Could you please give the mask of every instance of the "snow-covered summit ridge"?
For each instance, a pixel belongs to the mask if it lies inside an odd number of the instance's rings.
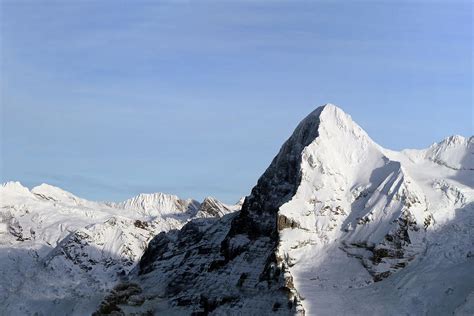
[[[425,157],[432,161],[453,169],[458,169],[474,170],[474,137],[472,136],[468,138],[457,135],[449,137],[438,143],[436,143],[426,150]]]
[[[158,211],[161,215],[170,214],[180,214],[188,213],[193,216],[199,211],[201,206],[212,204],[216,208],[222,209],[221,215],[238,209],[242,203],[242,199],[234,205],[228,205],[211,196],[206,197],[202,202],[192,199],[183,199],[173,194],[168,194],[160,192],[152,193],[141,193],[126,200],[121,202],[102,202],[90,201],[79,197],[74,194],[63,189],[49,184],[43,183],[30,189],[22,184],[18,181],[9,181],[0,184],[0,199],[3,199],[3,203],[15,204],[17,198],[30,199],[37,199],[68,204],[80,204],[89,205],[98,204],[104,207],[109,207],[115,209],[140,212],[143,215],[156,215]]]
[[[330,103],[328,103],[317,108],[302,120],[294,132],[290,139],[297,137],[305,127],[311,126],[319,130],[319,136],[326,137],[330,139],[334,138],[334,133],[340,133],[342,132],[352,134],[357,139],[371,142],[383,150],[389,152],[392,150],[386,149],[373,141],[364,129],[355,122],[352,117],[339,107]],[[461,152],[470,158],[465,160],[462,165],[462,168],[471,169],[471,165],[474,154],[474,136],[467,137],[460,135],[453,135],[433,144],[429,148],[423,149],[405,149],[400,151],[403,153],[424,153],[423,158],[430,159],[435,161],[437,156],[441,155],[444,152],[449,152],[448,155],[453,156]],[[320,133],[323,129],[327,134]]]
[[[78,197],[73,194],[58,187],[54,186],[44,183],[31,189],[31,193],[37,196],[45,199],[49,199],[55,201],[70,202],[79,204],[82,202],[86,202],[85,200]]]
[[[142,193],[123,202],[119,203],[114,203],[110,204],[119,208],[137,210],[146,214],[155,216],[156,215],[165,213],[170,214],[190,212],[196,212],[199,206],[199,202],[191,199],[181,199],[175,195],[160,193],[150,193],[152,194]]]
[[[335,129],[339,129],[350,133],[359,138],[364,138],[369,137],[365,131],[355,122],[353,120],[351,116],[335,105],[331,104],[327,104],[323,106],[322,105],[319,116],[320,123],[319,128],[323,127],[330,131]],[[316,109],[313,113],[316,113],[320,110]]]
[[[466,137],[458,135],[449,136],[425,149],[408,149],[397,151],[387,149],[373,141],[363,128],[354,121],[351,116],[335,105],[329,103],[317,108],[301,121],[290,138],[283,146],[281,152],[282,156],[287,156],[289,151],[284,148],[293,147],[298,152],[300,147],[315,147],[319,153],[325,145],[327,153],[322,158],[326,164],[339,165],[349,163],[349,167],[353,167],[355,163],[368,158],[375,152],[380,156],[393,161],[401,162],[409,160],[414,163],[424,163],[428,161],[455,170],[474,170],[474,136]],[[303,155],[308,156],[309,149],[305,149]],[[277,155],[276,160],[282,160]],[[318,163],[313,160],[309,163]]]
[[[372,141],[366,132],[354,121],[350,115],[346,113],[340,108],[333,104],[329,103],[317,108],[304,119],[300,123],[293,134],[292,138],[307,126],[311,125],[321,133],[321,130],[326,131],[326,134],[321,136],[332,138],[334,133],[345,133],[352,134],[355,138]]]
[[[406,149],[399,152],[392,152],[393,155],[401,154],[407,157],[413,162],[418,163],[424,160],[428,160],[444,167],[456,170],[474,170],[474,136],[468,137],[457,135],[453,135],[433,144],[429,148],[423,149]],[[386,150],[387,155],[391,155],[391,151]]]
[[[11,181],[3,183],[0,186],[0,198],[2,197],[1,195],[10,195],[14,194],[17,195],[21,195],[30,194],[30,193],[29,189],[21,184],[20,182],[16,181]]]
[[[266,173],[274,169],[280,169],[291,164],[276,164],[279,168],[272,168],[275,162],[300,159],[299,171],[293,171],[294,176],[298,174],[301,179],[297,179],[295,184],[285,179],[292,186],[296,185],[297,189],[289,204],[281,206],[279,214],[289,217],[300,217],[299,213],[307,213],[306,208],[320,207],[338,207],[348,210],[361,193],[366,196],[372,192],[382,192],[381,199],[393,198],[391,194],[397,194],[397,198],[407,195],[416,197],[420,202],[422,207],[436,209],[440,198],[431,195],[433,187],[453,187],[452,181],[456,181],[457,185],[463,187],[472,185],[472,175],[456,172],[462,170],[474,170],[474,137],[466,138],[458,135],[449,137],[424,150],[405,150],[398,152],[386,149],[375,143],[357,123],[341,109],[332,104],[326,104],[309,114],[298,126],[283,147]],[[297,218],[298,225],[309,228],[303,223],[307,220],[311,223],[320,219],[306,219]],[[440,182],[432,177],[436,174],[448,180]],[[265,177],[274,178],[282,170],[276,171]],[[419,220],[423,219],[422,214],[413,215]],[[437,170],[440,165],[442,173]],[[304,204],[310,202],[311,206]]]

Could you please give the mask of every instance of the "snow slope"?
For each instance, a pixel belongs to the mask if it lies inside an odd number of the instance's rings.
[[[279,256],[285,260],[294,279],[295,285],[302,297],[305,310],[310,314],[359,314],[372,313],[397,315],[426,313],[451,312],[466,299],[474,289],[473,266],[469,254],[473,252],[473,202],[474,196],[472,163],[474,148],[474,138],[450,137],[426,150],[394,152],[381,148],[346,114],[335,106],[327,105],[319,116],[318,137],[303,150],[301,166],[302,178],[295,196],[279,209],[280,221],[290,222],[293,227],[285,227],[280,231]],[[451,285],[439,288],[430,280],[435,273],[453,271],[458,263],[465,269],[444,277]],[[429,270],[429,275],[418,270],[409,278],[410,284],[394,281],[409,272],[416,265]],[[442,294],[451,287],[457,291],[457,301],[447,308],[447,300],[452,299]],[[434,292],[442,303],[443,309],[433,303]],[[371,303],[361,309],[360,302],[362,297]],[[388,309],[386,300],[391,296],[395,304]],[[378,289],[367,298],[360,293],[368,293],[370,289]],[[449,238],[450,242],[443,242],[441,247],[434,241]],[[424,290],[432,295],[417,295]],[[451,230],[452,226],[459,228],[458,232]],[[316,303],[327,297],[326,303]],[[385,284],[388,288],[373,282]],[[448,257],[445,261],[438,257]],[[415,274],[419,281],[413,280]]]
[[[38,315],[87,315],[94,311],[102,296],[106,293],[137,264],[152,237],[161,232],[180,228],[192,218],[205,216],[221,216],[239,207],[228,206],[216,200],[212,206],[208,205],[207,198],[202,204],[192,200],[182,200],[175,196],[160,193],[152,194],[143,194],[121,203],[103,203],[87,201],[59,188],[44,184],[29,190],[17,182],[9,182],[0,186],[0,315],[21,315],[38,313]]]
[[[473,178],[474,137],[452,136],[424,150],[390,151],[379,146],[349,116],[336,106],[328,104],[315,110],[299,124],[243,203],[242,210],[219,219],[190,221],[182,230],[159,234],[150,243],[137,268],[104,299],[96,315],[106,314],[112,310],[120,313],[183,314],[247,314],[252,315],[275,314],[336,315],[472,315],[474,311],[474,199]]]

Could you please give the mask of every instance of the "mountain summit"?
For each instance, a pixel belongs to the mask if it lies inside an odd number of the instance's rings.
[[[104,300],[96,315],[105,314],[109,309],[129,314],[134,312],[212,314],[313,314],[317,315],[336,314],[427,314],[472,313],[474,301],[473,257],[474,201],[472,160],[473,154],[472,138],[451,137],[424,150],[390,151],[378,145],[341,108],[328,104],[310,113],[298,126],[280,150],[242,205],[242,210],[208,222],[190,221],[181,231],[158,235],[150,243],[136,270]]]

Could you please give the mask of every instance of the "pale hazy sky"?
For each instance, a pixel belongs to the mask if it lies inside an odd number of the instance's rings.
[[[297,123],[317,106],[330,102],[344,108],[379,144],[392,149],[426,147],[450,134],[473,135],[472,1],[243,1],[239,2],[223,1],[23,1],[1,0],[1,129],[1,181],[18,180],[30,187],[44,182],[59,186],[85,198],[103,200],[121,200],[142,192],[166,192],[199,199],[209,194],[230,203],[248,193]]]

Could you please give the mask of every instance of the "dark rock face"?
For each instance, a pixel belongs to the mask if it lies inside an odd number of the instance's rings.
[[[287,202],[296,192],[297,188],[301,181],[300,167],[303,149],[318,137],[319,115],[323,108],[322,106],[312,113],[300,123],[290,138],[285,142],[277,156],[273,160],[270,166],[259,179],[257,184],[253,189],[250,196],[245,199],[240,215],[236,219],[229,235],[243,233],[254,236],[263,235],[268,236],[276,234],[276,215],[280,206]]]
[[[145,251],[140,260],[139,265],[139,274],[146,274],[152,270],[152,265],[155,260],[163,255],[168,249],[169,244],[175,239],[176,231],[170,231],[166,233],[162,232],[157,235],[149,242],[148,247]]]
[[[300,227],[299,223],[296,222],[290,219],[283,215],[278,215],[277,228],[278,231],[280,231],[286,228],[298,228]]]
[[[148,223],[144,221],[137,220],[134,222],[134,226],[138,228],[145,229],[147,229],[148,225]]]
[[[92,316],[107,315],[126,315],[119,306],[121,304],[128,303],[132,305],[140,306],[144,301],[139,295],[142,291],[139,285],[132,283],[123,283],[116,286],[100,305],[98,310],[92,314]]]
[[[279,225],[293,225],[278,216],[279,207],[290,200],[295,193],[301,181],[301,170],[302,150],[318,136],[319,115],[324,108],[320,107],[300,123],[293,134],[286,142],[244,202],[240,212],[227,215],[218,220],[194,220],[187,224],[180,232],[161,233],[151,241],[139,264],[139,270],[133,282],[141,285],[148,310],[156,314],[181,311],[198,315],[240,313],[259,314],[286,314],[304,313],[290,274],[282,260],[275,255],[279,240]],[[133,303],[125,300],[119,302],[130,310]]]

